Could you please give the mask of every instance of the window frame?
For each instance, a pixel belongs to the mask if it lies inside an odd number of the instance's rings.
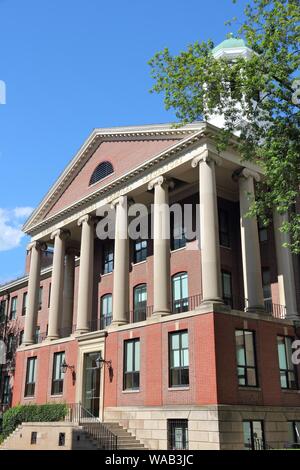
[[[39,287],[38,296],[38,311],[42,310],[43,302],[43,286],[41,286]]]
[[[183,330],[175,331],[170,331],[168,334],[168,352],[169,352],[168,356],[169,388],[175,389],[178,388],[185,388],[189,387],[190,383],[189,378],[190,372],[189,367],[190,369],[189,352],[189,333],[187,328]],[[173,354],[171,354],[176,351],[179,351],[179,361],[180,365],[176,367],[172,365],[173,361]],[[177,335],[179,336],[179,345],[178,349],[172,349],[172,338]],[[182,361],[183,353],[186,349],[188,353],[188,366],[182,365]],[[173,371],[179,371],[179,379],[177,384],[173,384]],[[182,338],[183,334],[187,334],[188,347],[184,348],[182,346]],[[184,376],[183,371],[187,371],[187,382],[184,382],[183,378]]]
[[[218,212],[219,230],[219,240],[220,246],[224,248],[231,249],[231,243],[230,222],[230,216],[229,211],[223,208],[220,208]],[[224,221],[225,223],[225,230],[223,229],[224,227]],[[224,238],[226,239],[224,242]]]
[[[10,310],[10,320],[15,320],[17,315],[17,311],[18,295],[11,297]],[[14,304],[15,302],[15,306]]]
[[[189,439],[188,424],[188,420],[186,419],[167,419],[167,438],[168,450],[188,450],[189,448]],[[182,430],[182,446],[178,447],[176,445],[176,433],[175,431],[176,427]]]
[[[186,280],[186,284],[187,294],[189,294],[189,279],[188,272],[186,271],[180,271],[182,272],[175,273],[171,278],[171,283],[172,305],[172,313],[179,313],[188,312],[189,310],[189,295],[186,296],[188,297],[183,297],[183,281],[182,281],[185,275]],[[180,278],[180,298],[176,299],[174,298],[175,296],[175,281]],[[179,306],[175,305],[179,302]]]
[[[279,372],[280,386],[282,390],[299,390],[298,375],[296,366],[293,363],[293,369],[289,369],[289,363],[287,353],[288,349],[287,344],[287,340],[289,340],[292,344],[294,340],[294,338],[290,336],[286,335],[277,335],[277,344],[278,362]],[[284,349],[285,355],[286,369],[281,369],[280,365],[279,348],[279,339],[284,339]],[[295,387],[290,386],[290,383],[289,374],[293,374],[294,376]],[[281,379],[283,371],[285,374],[285,378],[287,386],[285,387],[282,386],[282,381]]]
[[[93,171],[90,178],[89,183],[89,187],[94,185],[98,183],[114,173],[114,168],[111,162],[107,160],[103,160],[105,161],[100,162]],[[105,164],[109,169],[110,170],[105,169],[104,172],[107,173],[100,177],[98,177],[97,173],[101,171],[101,167],[105,168],[104,167]]]
[[[26,371],[25,381],[24,396],[26,398],[30,398],[35,396],[36,377],[37,361],[37,356],[32,356],[27,358]],[[30,369],[30,364],[33,363],[33,374],[31,374],[34,377],[29,377],[31,370]],[[30,380],[28,379],[34,379],[32,380],[28,381]]]
[[[26,314],[27,307],[28,301],[28,291],[27,291],[23,293],[22,302],[22,316],[25,316]]]
[[[225,305],[229,305],[232,309],[233,307],[233,299],[232,280],[232,274],[229,270],[223,269],[221,271],[222,293],[222,294]],[[224,290],[225,292],[224,285],[224,279],[223,275],[229,276],[230,280],[230,293],[231,293],[230,297],[225,297]]]
[[[148,241],[143,239],[133,240],[134,245],[133,248],[133,263],[136,264],[143,262],[147,260],[148,252]],[[137,247],[138,244],[142,244],[141,245],[145,244],[145,246],[141,246],[138,250]]]
[[[140,360],[141,355],[140,350],[140,338],[133,338],[124,341],[123,350],[123,391],[140,391]],[[126,371],[127,365],[127,356],[128,352],[127,347],[131,342],[133,346],[132,349],[132,371]],[[139,369],[136,370],[135,358],[136,352],[136,346],[137,342],[139,345]],[[127,386],[127,376],[131,375],[131,383],[134,384],[135,378],[137,378],[138,386],[134,386],[130,387]]]
[[[235,334],[236,368],[237,374],[238,386],[242,388],[252,388],[254,389],[259,387],[258,366],[257,360],[256,343],[256,332],[253,330],[236,328],[235,330]],[[249,366],[247,362],[246,336],[245,333],[250,333],[252,337],[253,354],[254,360],[254,366]],[[239,332],[243,332],[243,345],[244,349],[245,365],[240,364],[238,363],[237,334]],[[248,375],[248,370],[254,370],[255,374],[255,385],[249,384]],[[245,380],[245,384],[240,383],[239,369],[244,369],[244,374],[243,376]]]
[[[133,288],[133,322],[143,321],[146,320],[147,314],[147,306],[148,296],[147,285],[146,283],[142,283],[137,285]],[[136,302],[136,294],[137,296],[139,290],[141,290],[144,289],[143,293],[142,294],[146,293],[146,300],[140,303],[142,305],[138,308],[137,309]]]
[[[112,320],[112,304],[113,298],[112,293],[106,293],[100,297],[100,325],[101,329],[103,329],[110,325]],[[110,315],[105,314],[104,316],[103,312],[104,308],[103,310],[104,302],[109,298],[110,298],[111,306],[111,310]]]
[[[7,405],[9,405],[11,401],[11,395],[10,376],[7,374],[6,373],[3,377],[3,383],[1,401],[2,399],[2,404]]]
[[[257,449],[255,445],[253,424],[256,423],[260,423],[261,427],[262,441],[262,448],[265,449],[266,447],[265,433],[264,424],[264,420],[255,419],[253,420],[249,419],[245,419],[242,421],[243,425],[243,437],[244,449],[248,449],[245,446],[245,440],[244,427],[244,423],[249,423],[250,425],[251,448],[247,450],[262,450],[261,448]]]
[[[53,354],[52,372],[51,387],[51,396],[54,396],[63,395],[64,383],[64,379],[65,373],[61,370],[61,366],[63,363],[65,359],[65,351],[58,351]],[[59,379],[58,377],[57,379],[55,374],[58,369],[59,373]],[[57,361],[59,358],[59,362],[57,366]]]
[[[102,275],[111,274],[114,270],[114,246],[112,242],[104,244],[102,254]],[[111,255],[112,259],[105,260],[107,255]]]

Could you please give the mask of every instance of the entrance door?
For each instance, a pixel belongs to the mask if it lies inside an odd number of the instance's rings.
[[[83,399],[83,404],[84,408],[90,412],[94,416],[99,417],[100,389],[100,364],[99,360],[101,356],[99,352],[92,352],[84,355],[84,376]]]

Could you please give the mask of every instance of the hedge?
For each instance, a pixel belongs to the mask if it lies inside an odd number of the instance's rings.
[[[26,422],[49,422],[62,421],[65,417],[67,413],[67,405],[60,403],[55,403],[51,404],[35,405],[36,404],[28,405],[18,405],[7,410],[3,415],[3,426],[2,433],[5,438],[14,431],[21,423]]]

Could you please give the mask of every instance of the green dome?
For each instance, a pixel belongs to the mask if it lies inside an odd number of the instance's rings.
[[[225,40],[215,47],[212,52],[215,53],[222,49],[232,49],[237,48],[246,47],[246,44],[244,40],[242,39],[238,39],[233,37],[229,37],[231,38]]]

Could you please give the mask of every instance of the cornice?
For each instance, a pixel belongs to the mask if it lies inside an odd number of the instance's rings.
[[[95,129],[60,176],[56,182],[44,198],[23,227],[24,232],[30,234],[37,224],[34,222],[39,222],[51,208],[69,185],[88,160],[97,149],[102,142],[106,141],[111,141],[165,139],[188,136],[195,133],[205,126],[205,124],[198,123],[176,128],[171,125],[160,125],[132,127],[122,127],[107,129]]]
[[[188,136],[178,142],[174,145],[156,155],[149,160],[143,163],[128,173],[116,179],[83,198],[64,208],[60,211],[45,219],[40,221],[38,220],[33,226],[34,220],[34,213],[30,223],[30,219],[22,229],[28,234],[34,236],[47,227],[52,225],[59,221],[60,219],[65,218],[76,211],[81,210],[85,205],[93,203],[96,200],[108,196],[113,192],[114,192],[130,179],[134,178],[148,170],[159,163],[164,161],[169,157],[191,146],[201,139],[205,134],[205,125],[201,128],[199,127],[197,131],[193,130],[188,132]],[[175,132],[180,131],[177,128]],[[41,213],[39,210],[39,216]]]

